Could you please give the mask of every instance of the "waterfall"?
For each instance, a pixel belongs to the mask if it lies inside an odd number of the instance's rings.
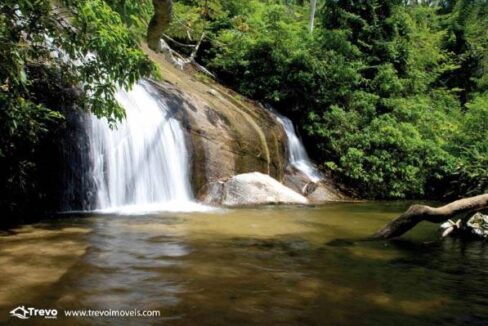
[[[159,96],[152,85],[146,81],[139,81],[131,91],[118,91],[116,99],[126,111],[126,118],[112,129],[105,118],[99,119],[92,115],[89,127],[89,137],[92,166],[92,175],[96,189],[96,210],[113,210],[125,212],[154,211],[162,210],[171,211],[193,210],[198,204],[194,203],[189,178],[189,158],[185,143],[183,131],[179,123],[173,116],[165,100]]]
[[[284,129],[287,136],[288,141],[289,163],[300,171],[304,173],[312,182],[317,182],[324,178],[321,174],[313,164],[308,156],[303,144],[296,133],[294,126],[291,120],[284,116],[274,112],[277,117],[277,120],[282,124]]]

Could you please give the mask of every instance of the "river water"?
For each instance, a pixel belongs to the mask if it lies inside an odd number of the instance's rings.
[[[464,242],[454,239],[437,241],[438,234],[435,225],[422,225],[402,240],[393,242],[371,242],[362,240],[409,205],[401,203],[337,203],[314,207],[268,207],[210,211],[199,213],[164,213],[148,215],[117,215],[103,214],[65,215],[60,218],[3,232],[0,237],[0,323],[26,323],[8,316],[9,311],[18,305],[58,309],[60,316],[56,321],[30,318],[34,324],[107,325],[365,325],[486,325],[488,320],[488,246],[482,242]],[[126,309],[159,310],[162,317],[134,318],[63,318],[63,309]]]

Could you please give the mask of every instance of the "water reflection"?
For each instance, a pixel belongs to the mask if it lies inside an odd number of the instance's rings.
[[[0,283],[1,320],[6,320],[5,312],[19,303],[55,307],[59,309],[158,309],[163,315],[158,319],[117,320],[117,324],[130,325],[168,323],[179,325],[277,324],[281,325],[373,325],[384,324],[407,325],[429,325],[436,323],[449,325],[482,324],[488,319],[488,292],[486,284],[488,270],[486,242],[437,241],[435,227],[424,225],[403,240],[388,242],[362,241],[367,236],[403,209],[407,204],[362,203],[358,204],[339,204],[308,208],[281,207],[231,210],[195,214],[189,213],[140,216],[93,216],[80,219],[76,218],[21,229],[18,234],[0,236],[0,255],[2,275],[8,275]],[[69,324],[111,324],[111,319],[71,320]],[[43,249],[44,268],[31,252],[36,248]],[[23,296],[11,293],[29,293],[27,302]]]
[[[171,217],[162,218],[158,216],[132,218],[125,216],[115,216],[93,221],[93,231],[87,238],[90,248],[79,264],[80,266],[68,274],[64,292],[77,293],[75,297],[71,295],[58,301],[64,308],[89,307],[96,309],[138,309],[145,310],[158,309],[162,306],[168,308],[180,303],[179,295],[184,291],[184,281],[178,278],[177,271],[182,268],[183,260],[191,251],[188,245],[183,242],[186,233],[184,225],[182,220]]]

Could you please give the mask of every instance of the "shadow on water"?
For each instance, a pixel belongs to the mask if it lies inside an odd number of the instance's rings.
[[[379,325],[467,325],[485,325],[488,318],[488,289],[486,285],[488,268],[486,243],[454,240],[430,241],[438,236],[434,227],[425,224],[405,239],[387,242],[353,240],[363,238],[404,209],[387,207],[373,203],[359,204],[337,204],[312,208],[276,207],[230,210],[202,213],[170,213],[141,216],[92,215],[72,217],[18,229],[11,235],[0,237],[1,273],[6,276],[0,281],[0,319],[5,321],[5,311],[19,304],[53,307],[59,309],[155,309],[161,312],[161,318],[117,320],[117,324],[125,325],[169,323],[173,325]],[[115,320],[103,319],[71,319],[70,324],[109,324]]]

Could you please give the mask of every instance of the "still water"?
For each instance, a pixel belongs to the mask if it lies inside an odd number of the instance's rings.
[[[8,316],[8,311],[20,305],[42,308],[57,308],[61,316],[55,321],[29,319],[28,324],[111,325],[430,325],[488,325],[488,245],[482,242],[464,242],[454,239],[439,241],[436,226],[424,224],[400,241],[388,242],[362,241],[387,221],[405,209],[408,203],[338,203],[316,207],[267,207],[211,211],[202,213],[168,213],[148,215],[101,215],[65,216],[56,220],[18,228],[0,235],[0,323],[27,323]],[[161,318],[63,318],[62,309],[125,309],[160,310]]]

